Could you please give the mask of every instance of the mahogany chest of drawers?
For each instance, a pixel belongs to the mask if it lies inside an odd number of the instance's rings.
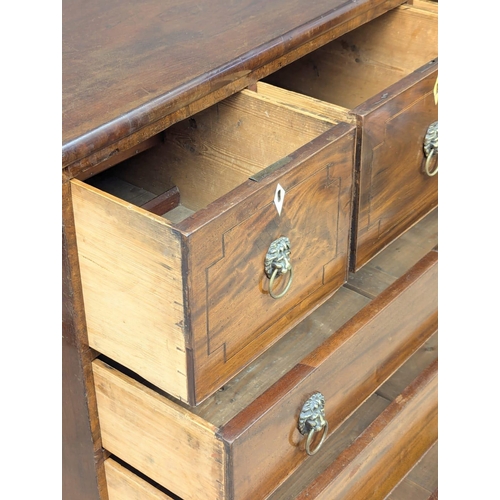
[[[400,1],[243,2],[202,5],[175,2],[80,4],[64,1],[63,199],[64,403],[82,408],[65,426],[63,494],[66,499],[196,499],[385,498],[437,440],[437,6],[424,1],[401,5]],[[348,426],[358,429],[353,437],[345,438]],[[397,467],[388,465],[404,455]]]

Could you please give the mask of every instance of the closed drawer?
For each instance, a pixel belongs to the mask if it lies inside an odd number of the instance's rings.
[[[266,498],[307,459],[306,444],[309,439],[309,452],[321,453],[320,439],[327,438],[437,330],[437,252],[431,252],[371,302],[368,298],[345,287],[310,315],[256,362],[241,379],[237,377],[197,408],[187,408],[173,401],[154,388],[99,359],[93,362],[94,376],[103,447],[170,491],[185,499],[245,499]],[[305,423],[300,433],[300,412],[312,410],[306,403],[316,393],[321,393],[325,403],[320,428],[313,432]],[[313,338],[323,336],[327,339],[282,374],[279,357],[292,359]],[[349,308],[360,311],[341,327],[343,316]],[[261,386],[277,375],[276,382],[258,395]]]
[[[268,77],[266,81],[274,85],[320,99],[351,111],[357,122],[359,138],[356,171],[356,198],[354,208],[351,270],[357,270],[394,239],[437,206],[438,196],[437,165],[437,130],[438,108],[434,90],[437,85],[437,55],[438,17],[435,6],[425,8],[426,2],[418,2],[423,8],[401,6],[348,33]],[[263,86],[261,92],[272,93],[272,89]]]
[[[437,490],[437,369],[437,332],[374,394],[355,411],[325,444],[322,451],[309,460],[270,496],[270,500],[322,498],[393,498],[413,498],[419,492],[418,498],[424,498],[423,493]],[[106,482],[109,500],[163,500],[170,499],[172,494],[126,464],[117,462],[113,457],[105,461]],[[389,497],[385,496],[404,476],[403,480]]]
[[[316,499],[321,500],[363,500],[369,498],[373,500],[383,500],[406,475],[436,441],[438,433],[438,364],[437,359],[407,387],[372,423],[331,465],[297,496],[296,500]]]
[[[173,396],[192,405],[200,403],[266,349],[317,305],[338,289],[347,280],[355,135],[355,126],[338,121],[347,114],[337,113],[337,118],[317,115],[309,109],[298,111],[246,90],[166,130],[162,143],[90,179],[72,181],[72,195],[81,278],[90,346],[140,375]],[[273,242],[288,238],[290,254],[270,251]]]

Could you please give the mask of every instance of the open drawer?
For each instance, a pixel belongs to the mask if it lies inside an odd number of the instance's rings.
[[[438,205],[437,158],[438,151],[437,58],[438,17],[435,4],[428,8],[420,1],[421,8],[401,6],[350,32],[269,76],[265,81],[273,85],[332,103],[351,112],[357,121],[359,142],[356,165],[356,194],[354,206],[351,270],[357,270],[394,239]],[[274,88],[262,84],[256,91],[272,96]]]
[[[293,110],[271,98],[245,90],[166,130],[160,144],[85,181],[72,179],[72,197],[89,346],[122,364],[175,397],[194,406],[214,392],[335,291],[347,280],[355,135],[355,126],[340,122],[347,112],[321,116],[309,110]]]
[[[105,359],[98,359],[92,362],[103,448],[166,489],[186,500],[247,499],[265,499],[309,459],[309,454],[322,454],[322,442],[326,443],[346,419],[437,331],[437,252],[430,251],[372,301],[365,295],[345,286],[313,312],[240,374],[196,408],[189,408]],[[367,277],[367,283],[373,287],[390,276],[395,257],[389,257],[379,276]],[[409,262],[419,251],[408,242],[410,248],[401,255]]]

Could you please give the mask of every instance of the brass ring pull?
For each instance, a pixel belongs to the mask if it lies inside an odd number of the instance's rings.
[[[438,120],[429,126],[424,139],[423,150],[424,148],[424,154],[426,158],[424,169],[425,172],[430,178],[438,173],[437,157],[436,160],[436,165],[434,169],[435,170],[431,170],[431,161],[433,157],[438,155]]]
[[[273,293],[274,283],[275,279],[278,274],[280,270],[277,268],[275,268],[271,276],[269,284],[269,293],[272,298],[277,299],[281,298],[286,294],[290,287],[292,283],[293,277],[293,268],[291,264],[290,264],[287,272],[285,273],[289,275],[285,288],[278,294]]]
[[[269,295],[274,299],[278,299],[284,296],[290,288],[293,278],[293,268],[290,260],[291,248],[290,242],[288,238],[283,236],[272,242],[267,252],[264,264],[264,270],[266,275],[269,279]],[[289,274],[288,279],[284,288],[280,293],[275,293],[274,288],[275,278],[285,274]]]
[[[324,407],[325,405],[325,397],[319,392],[315,392],[304,404],[299,415],[298,428],[302,435],[307,435],[305,446],[305,451],[311,456],[317,453],[326,439],[328,432],[328,423],[325,417]],[[314,435],[319,432],[322,432],[321,438],[319,442],[313,450],[311,450],[311,445]]]
[[[310,447],[314,434],[317,432],[315,428],[311,428],[311,429],[308,434],[305,447],[307,454],[311,456],[317,453],[321,447],[325,440],[328,432],[328,423],[325,419],[325,424],[322,429],[323,431],[322,436],[320,441],[314,450],[310,451]]]
[[[435,150],[434,148],[431,148],[429,153],[426,159],[425,166],[425,172],[430,178],[438,173],[438,165],[436,160],[436,167],[431,172],[430,167],[432,157],[433,158]]]

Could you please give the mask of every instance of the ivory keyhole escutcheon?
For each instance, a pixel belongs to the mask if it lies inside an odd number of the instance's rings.
[[[274,203],[279,215],[281,215],[281,213],[283,206],[285,194],[285,191],[283,187],[278,183],[276,189],[274,199]]]

